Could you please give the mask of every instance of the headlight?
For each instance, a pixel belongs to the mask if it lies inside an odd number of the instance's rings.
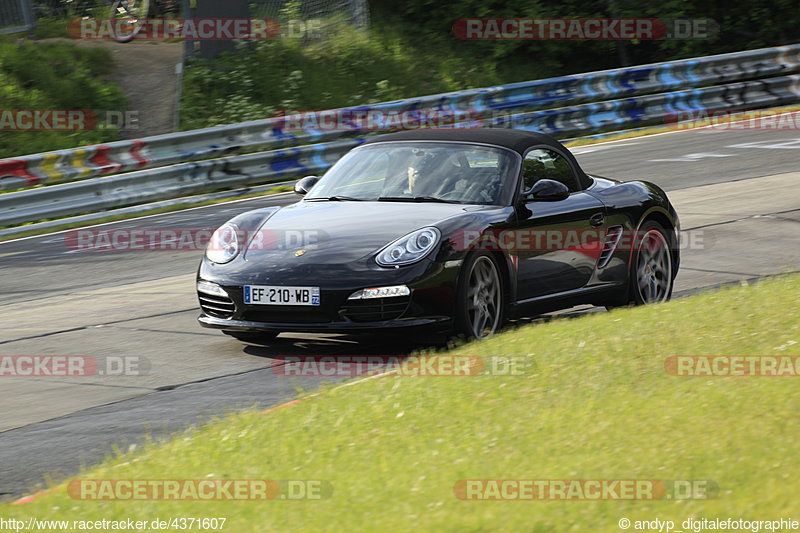
[[[382,266],[394,266],[407,265],[418,261],[425,257],[438,243],[440,239],[440,233],[438,229],[433,227],[426,227],[411,233],[391,243],[380,251],[376,258],[376,262]]]
[[[213,262],[222,264],[230,261],[238,255],[240,248],[238,234],[238,229],[234,224],[226,223],[221,226],[213,233],[206,249],[206,257]]]

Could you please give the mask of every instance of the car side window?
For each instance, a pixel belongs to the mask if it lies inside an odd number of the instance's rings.
[[[534,149],[527,154],[523,162],[523,192],[528,192],[539,179],[549,179],[561,182],[572,192],[578,191],[577,180],[573,171],[568,161],[562,156],[555,151],[544,149]]]

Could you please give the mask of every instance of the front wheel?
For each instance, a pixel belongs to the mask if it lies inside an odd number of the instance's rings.
[[[642,305],[666,302],[671,298],[674,282],[673,264],[668,235],[664,228],[656,222],[648,221],[641,226],[636,241],[636,247],[632,258],[630,288],[630,300],[637,305]]]
[[[498,267],[496,262],[490,254],[483,253],[468,256],[464,263],[458,286],[457,294],[455,324],[457,331],[471,338],[482,339],[490,336],[500,329],[502,323],[504,307],[503,289]]]

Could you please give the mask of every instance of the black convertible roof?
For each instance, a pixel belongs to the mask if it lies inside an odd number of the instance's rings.
[[[547,145],[565,149],[557,140],[545,134],[505,128],[482,128],[478,129],[416,129],[374,137],[367,140],[365,144],[378,142],[427,140],[472,142],[490,144],[508,148],[522,154],[530,147],[536,145]]]
[[[397,141],[457,141],[489,144],[508,148],[522,155],[532,146],[550,146],[565,154],[575,169],[582,188],[588,187],[591,183],[591,178],[587,176],[569,150],[558,141],[550,136],[540,133],[504,128],[452,129],[445,129],[417,129],[383,135],[368,139],[364,144]]]

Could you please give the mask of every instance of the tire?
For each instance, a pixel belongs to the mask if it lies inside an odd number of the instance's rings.
[[[670,234],[658,223],[651,220],[644,223],[640,228],[635,240],[635,247],[630,267],[629,290],[629,301],[635,305],[646,305],[665,302],[670,300],[674,285],[674,270]]]
[[[487,253],[470,254],[464,262],[457,288],[454,323],[457,332],[465,335],[469,338],[480,339],[488,338],[502,327],[505,302],[502,279],[498,266],[493,256]]]
[[[124,34],[118,34],[114,37],[117,42],[124,43],[131,42],[136,36],[142,28],[142,20],[147,18],[149,14],[151,0],[115,0],[111,7],[109,18],[113,20],[124,19],[129,19],[131,23],[130,31]],[[115,22],[114,27],[118,28]]]
[[[223,331],[223,333],[240,341],[249,343],[260,344],[268,342],[275,339],[279,334],[279,332],[241,332]]]

